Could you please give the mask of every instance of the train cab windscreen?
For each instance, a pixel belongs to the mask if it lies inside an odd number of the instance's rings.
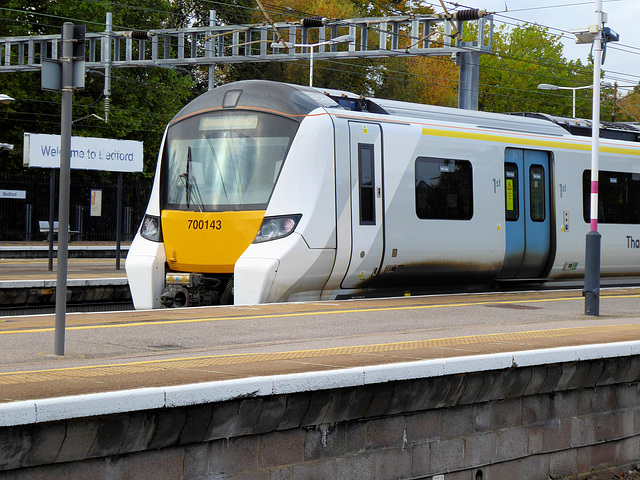
[[[168,128],[163,157],[164,208],[168,209],[213,212],[217,211],[265,209],[298,126],[297,122],[280,116],[261,112],[236,110],[230,111],[225,110],[195,115],[179,121]]]

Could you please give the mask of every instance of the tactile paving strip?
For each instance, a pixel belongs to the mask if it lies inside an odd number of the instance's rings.
[[[601,341],[604,335],[619,333],[640,335],[640,324],[568,328],[534,331],[467,336],[383,344],[366,345],[309,350],[232,355],[202,356],[112,364],[0,373],[0,385],[7,385],[68,379],[130,374],[140,374],[168,370],[197,369],[228,365],[234,365],[272,361],[301,360],[316,358],[364,354],[381,354],[385,353],[467,345],[555,338],[561,337],[594,336],[594,342]]]

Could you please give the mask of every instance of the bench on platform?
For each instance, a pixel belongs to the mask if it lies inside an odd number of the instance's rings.
[[[48,235],[50,232],[50,226],[49,221],[39,221],[39,229],[41,233],[44,233]],[[55,221],[53,223],[53,233],[56,234],[59,232],[59,222]],[[73,234],[79,234],[79,232],[77,231],[71,230],[70,225],[68,228],[68,232],[70,235]]]

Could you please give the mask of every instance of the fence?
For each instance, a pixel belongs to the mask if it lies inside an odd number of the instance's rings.
[[[47,234],[39,229],[39,221],[49,221],[50,191],[51,179],[47,174],[33,175],[13,175],[5,174],[0,176],[0,241],[32,241],[47,240]],[[72,233],[70,241],[115,241],[117,222],[117,175],[108,176],[103,175],[87,176],[86,172],[77,172],[71,171],[69,227]],[[152,179],[140,179],[138,175],[123,174],[121,240],[127,241],[132,239],[144,215],[152,185]],[[58,195],[59,181],[57,174],[54,183],[55,191],[54,220],[58,220]]]

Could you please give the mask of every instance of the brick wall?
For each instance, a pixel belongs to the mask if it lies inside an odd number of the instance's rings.
[[[371,479],[430,478],[444,473],[445,480],[583,478],[610,467],[634,464],[640,460],[640,357],[636,356],[444,376],[329,390],[233,400],[217,403],[11,427],[0,428],[0,480],[37,479],[271,479]]]

